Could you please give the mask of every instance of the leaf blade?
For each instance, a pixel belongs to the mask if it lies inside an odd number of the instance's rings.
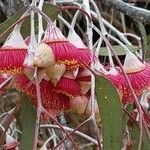
[[[20,18],[24,13],[26,11],[28,7],[25,7],[16,13],[11,17],[4,22],[0,24],[0,35],[6,30]],[[60,8],[58,6],[47,3],[44,3],[43,8],[43,12],[53,20],[55,20],[57,16],[60,12]],[[26,37],[30,35],[30,21],[29,17],[27,17],[23,24],[21,28],[21,34],[22,32],[23,37]],[[13,28],[8,31],[8,32],[4,34],[0,40],[0,43],[4,42],[13,29]],[[38,25],[37,22],[37,16],[35,19],[36,26],[36,30],[38,29],[37,26]],[[44,21],[44,29],[46,26],[46,21]]]
[[[20,113],[22,128],[22,132],[21,139],[20,148],[18,149],[23,150],[32,149],[34,136],[34,132],[36,121],[36,112],[34,108],[33,108],[30,100],[26,95],[25,97],[24,95],[22,104],[21,106]]]
[[[122,123],[123,118],[122,114],[120,101],[119,98],[117,91],[110,81],[103,77],[96,77],[96,93],[98,101],[97,100],[100,111],[102,123],[103,144],[103,150],[109,150],[107,149],[116,150],[120,150],[121,146],[122,139],[121,137],[123,133],[123,121]]]

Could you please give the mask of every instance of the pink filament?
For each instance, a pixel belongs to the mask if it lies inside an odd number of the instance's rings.
[[[92,55],[91,51],[87,48],[88,49],[79,49],[80,51],[80,63],[81,67],[85,67],[86,66],[82,63],[83,61],[86,65],[90,66],[92,59]]]
[[[65,64],[67,68],[68,69],[74,69],[78,67],[79,66],[80,52],[75,46],[68,41],[63,41],[59,40],[61,41],[57,40],[59,41],[48,42],[47,44],[51,47],[53,51],[58,64]]]
[[[148,64],[146,64],[146,68],[143,70],[139,72],[131,73],[129,73],[127,74],[129,78],[133,88],[138,98],[139,97],[140,97],[144,90],[146,90],[150,85],[150,65]],[[122,102],[125,103],[129,103],[133,102],[134,99],[129,88],[125,78],[123,74],[121,73],[117,74],[119,75],[108,75],[108,77],[112,82],[120,91],[121,93],[122,91],[123,97]]]
[[[54,110],[57,112],[62,111],[68,110],[69,108],[69,98],[66,96],[62,94],[56,93],[56,91],[53,85],[50,81],[47,81],[43,79],[40,84],[41,93],[42,103],[43,106],[47,111]],[[31,100],[34,106],[36,106],[37,102],[36,97],[36,89],[35,84],[32,83],[32,84],[28,86],[28,85],[30,82],[30,80],[24,75],[19,75],[21,76],[17,77],[17,87],[22,90],[21,91],[26,93],[27,94],[31,97]]]
[[[20,48],[15,48],[10,47],[6,48],[0,48],[0,72],[3,73],[19,74],[22,73],[23,69],[23,65],[27,51],[26,49]]]
[[[56,87],[57,91],[58,92],[62,93],[72,98],[73,97],[75,97],[81,95],[81,92],[80,87],[76,80],[74,79],[70,79],[65,77],[61,77],[60,81],[58,82]]]

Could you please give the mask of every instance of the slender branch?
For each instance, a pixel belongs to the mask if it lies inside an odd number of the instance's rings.
[[[10,124],[14,118],[15,114],[18,112],[22,102],[21,98],[16,104],[16,106],[12,111],[8,113],[8,116],[4,119],[0,125],[5,128],[0,128],[0,144],[2,145],[4,141],[5,137],[4,139],[5,135],[5,133],[7,130]],[[6,130],[3,130],[4,129]]]
[[[65,130],[70,132],[73,133],[73,132],[78,135],[82,137],[95,144],[98,145],[97,140],[96,140],[85,134],[81,132],[76,130],[75,132],[74,129],[67,127],[63,126],[63,127]],[[54,128],[59,129],[61,128],[57,125],[41,125],[40,128]]]
[[[37,115],[35,128],[34,135],[33,150],[37,149],[38,137],[40,122],[40,118],[42,110],[42,108],[41,95],[40,88],[37,75],[37,67],[35,70],[35,75],[34,75],[36,87],[37,99]]]
[[[44,33],[43,26],[43,21],[42,17],[38,12],[38,29],[39,27],[38,36],[38,43],[42,42],[41,41],[42,35]],[[41,11],[44,3],[44,0],[40,0],[38,7]]]
[[[62,6],[61,8],[62,12],[64,10],[78,10],[85,14],[88,18],[91,22],[91,18],[89,14],[81,8],[80,7],[72,6]]]
[[[72,136],[78,129],[84,125],[89,121],[92,119],[90,118],[89,118],[83,122],[74,129],[69,135],[70,136]],[[54,149],[58,148],[63,142],[66,142],[64,141],[68,138],[66,137],[55,147],[54,148]]]
[[[122,33],[116,28],[107,21],[106,20],[102,18],[102,20],[105,26],[112,30],[124,43],[128,45],[132,45],[123,34],[124,33]],[[81,4],[74,1],[70,4],[76,5],[74,6],[82,7],[82,5]],[[90,10],[92,16],[97,19],[97,15],[94,11]],[[56,3],[62,4],[63,2],[63,5],[67,1],[61,2],[63,1],[59,1]]]
[[[54,122],[55,120],[55,122],[66,135],[66,138],[69,138],[74,145],[77,150],[78,150],[78,146],[71,136],[67,133],[63,126],[52,116],[49,112],[42,107],[43,114],[44,113],[46,113]]]
[[[130,4],[128,4],[120,0],[103,0],[102,2],[103,4],[113,8],[120,11],[130,17],[132,17],[132,18],[145,23],[148,24],[150,24],[150,11],[149,11],[145,9],[140,8],[135,6],[133,6]]]

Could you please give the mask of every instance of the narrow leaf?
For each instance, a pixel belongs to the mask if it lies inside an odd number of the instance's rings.
[[[139,129],[138,124],[137,126],[134,122],[131,130],[131,134],[132,138],[131,136],[133,144],[131,146],[131,150],[133,150],[138,149],[139,141]]]
[[[130,118],[126,113],[124,113],[123,118],[123,128],[125,129]],[[133,110],[133,104],[128,104],[128,106],[124,109],[130,114]]]
[[[102,123],[103,144],[103,150],[120,150],[121,146],[123,130],[123,118],[120,101],[116,88],[112,85],[110,81],[105,78],[100,76],[101,77],[96,77],[96,92],[97,100],[100,111]]]
[[[115,51],[117,55],[125,55],[126,53],[122,46],[118,45],[114,45],[116,46],[113,46],[113,48]],[[102,56],[108,56],[107,48],[105,47],[101,47],[100,50],[99,54]],[[131,45],[133,46],[127,46],[127,47],[131,52],[135,52],[139,50],[139,47],[137,46]]]
[[[133,144],[131,146],[131,150],[135,150],[138,149],[139,142],[140,132],[138,125],[134,123],[134,126],[133,124],[131,132],[132,140]],[[143,130],[143,134],[142,147],[141,149],[144,150],[149,150],[150,148],[150,141],[147,136],[145,130]]]
[[[6,30],[20,18],[24,13],[27,9],[27,7],[24,7],[24,8],[20,10],[8,19],[4,22],[0,24],[0,35]],[[4,39],[3,38],[5,38],[6,40],[6,38],[10,32],[10,30],[0,41],[1,43]]]
[[[0,35],[6,30],[20,18],[24,13],[27,9],[27,7],[26,7],[22,9],[16,13],[4,22],[0,24]],[[47,4],[49,3],[44,3],[43,8],[43,12],[47,15],[53,20],[55,20],[60,11],[59,7],[55,5]],[[21,34],[22,32],[23,37],[26,37],[30,35],[30,21],[29,16],[24,22],[21,29]],[[13,29],[13,28],[11,29],[5,34],[3,36],[0,40],[0,43],[5,41],[6,39]],[[37,16],[36,14],[35,21],[35,27],[37,31],[38,29]],[[46,22],[44,20],[44,27],[46,26]]]
[[[26,95],[25,97],[24,95],[23,100],[20,111],[21,118],[22,130],[21,140],[20,147],[19,149],[22,150],[31,150],[32,148],[34,135],[34,131],[36,120],[36,112],[34,108],[33,108],[30,100]]]

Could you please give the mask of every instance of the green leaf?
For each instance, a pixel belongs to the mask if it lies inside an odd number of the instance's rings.
[[[131,133],[133,144],[131,146],[131,150],[135,150],[138,149],[139,142],[140,132],[138,125],[134,123],[134,125],[132,127]],[[143,137],[141,150],[149,150],[150,148],[150,141],[147,136],[145,131],[143,129]]]
[[[149,150],[150,148],[150,141],[147,136],[145,132],[144,131],[143,138],[142,150]]]
[[[20,111],[21,118],[22,130],[21,140],[20,147],[19,149],[22,150],[31,150],[32,148],[34,136],[34,132],[36,121],[36,112],[31,103],[30,99],[26,96],[25,97],[24,95],[23,100]]]
[[[22,9],[15,14],[4,22],[0,24],[0,35],[6,30],[20,18],[27,9],[27,7],[26,7]],[[60,8],[58,6],[49,4],[48,3],[44,3],[43,8],[43,12],[47,15],[53,20],[55,20],[60,11]],[[22,32],[23,37],[26,37],[30,35],[30,21],[29,16],[24,22],[21,29],[21,34]],[[13,28],[11,29],[5,34],[4,35],[0,40],[0,43],[5,41],[6,39],[13,29]],[[38,21],[37,16],[36,14],[35,21],[35,27],[37,32],[38,27],[38,23],[37,23]],[[44,28],[46,27],[46,23],[44,20]]]
[[[123,118],[119,96],[116,89],[110,81],[105,78],[101,76],[97,77],[96,78],[96,93],[98,105],[100,110],[102,125],[103,143],[103,150],[120,150],[121,146],[123,130]]]
[[[27,9],[27,7],[24,7],[24,8],[20,10],[11,17],[4,22],[0,24],[0,35],[6,30],[20,18],[24,13]],[[9,32],[4,35],[6,36],[2,36],[4,37],[0,39],[0,42],[4,41],[10,33],[12,31],[10,30]]]
[[[125,128],[130,118],[126,113],[124,113],[123,118],[123,124],[124,128]],[[128,104],[125,109],[129,114],[134,110],[133,104]]]
[[[49,4],[48,3],[44,3],[43,8],[43,12],[48,16],[52,19],[50,20],[55,20],[57,16],[60,12],[60,8],[58,6]],[[26,37],[30,35],[30,19],[28,18],[24,23],[22,27],[21,32],[24,38],[25,37]],[[36,13],[35,18],[35,31],[37,35],[38,32],[38,17]],[[43,26],[45,30],[46,28],[47,22],[43,19]]]
[[[131,146],[131,150],[135,150],[138,149],[139,141],[139,128],[137,124],[133,123],[133,125],[131,131],[132,140],[133,144]]]
[[[117,45],[113,46],[113,47],[115,51],[118,56],[121,55],[125,55],[126,53],[122,46],[118,45]],[[101,47],[99,53],[101,56],[108,56],[107,48],[105,47]],[[139,50],[139,47],[133,45],[131,46],[127,46],[127,47],[131,52],[135,52]]]

